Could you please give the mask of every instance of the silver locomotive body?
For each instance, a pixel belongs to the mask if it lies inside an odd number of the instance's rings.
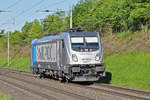
[[[95,32],[64,32],[60,35],[56,36],[47,36],[37,40],[32,41],[32,47],[31,52],[32,50],[31,61],[31,69],[33,73],[40,74],[49,74],[52,76],[61,80],[64,79],[72,81],[98,81],[101,76],[105,76],[105,69],[103,61],[103,51],[101,37],[100,39],[99,33]]]

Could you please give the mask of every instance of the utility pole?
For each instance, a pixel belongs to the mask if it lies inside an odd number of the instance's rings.
[[[9,62],[9,57],[10,53],[9,49],[10,51],[9,40],[9,31],[8,33],[8,41],[7,45],[8,51],[8,68],[10,64]],[[0,14],[2,12],[9,12],[11,11],[0,10]]]
[[[8,32],[8,68],[10,65],[10,32]],[[12,26],[13,25],[15,25],[15,18],[13,18]]]
[[[7,43],[8,49],[8,68],[10,64],[9,62],[11,62],[9,60],[10,56],[9,58],[10,54],[10,49],[9,36],[9,31],[8,34],[8,45]]]
[[[72,4],[70,7],[70,28],[72,28]]]
[[[73,26],[72,21],[72,5],[70,5],[69,15],[70,17],[70,28],[74,27]],[[41,10],[38,12],[51,12],[64,11],[64,12],[67,11],[68,13],[68,10]]]

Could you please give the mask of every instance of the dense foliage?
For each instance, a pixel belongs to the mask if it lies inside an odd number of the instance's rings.
[[[90,0],[82,0],[81,2],[76,5],[74,10],[73,12],[74,26],[81,26],[88,30],[92,30],[95,31],[105,32],[105,30],[111,29],[113,33],[114,32],[118,32],[128,31],[134,31],[141,30],[143,25],[149,25],[150,27],[150,0],[100,0],[96,1]]]

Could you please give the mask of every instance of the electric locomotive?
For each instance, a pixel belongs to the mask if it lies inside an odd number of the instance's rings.
[[[103,52],[102,41],[100,36],[98,32],[83,32],[81,29],[77,28],[75,29],[70,29],[69,31],[65,31],[63,32],[59,35],[48,35],[38,39],[33,40],[31,46],[31,61],[30,68],[33,73],[37,75],[42,75],[47,74],[60,80],[74,81],[79,82],[91,81],[95,81],[99,80],[100,77],[104,77],[105,75],[105,67],[103,61]]]

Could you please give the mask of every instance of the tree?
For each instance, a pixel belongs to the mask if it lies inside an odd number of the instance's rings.
[[[3,28],[0,33],[0,38],[3,37],[4,33],[5,35],[5,30]]]
[[[148,23],[150,19],[149,15],[150,5],[150,0],[98,0],[94,1],[90,0],[80,0],[80,2],[74,7],[73,12],[73,25],[76,26],[84,27],[86,30],[91,31],[99,31],[103,30],[108,27],[111,26],[112,30],[114,33],[119,32],[127,31],[129,30],[133,32],[136,31],[141,30],[141,26],[147,24],[147,21]]]
[[[21,36],[18,38],[21,38],[22,42],[22,44],[27,45],[25,44],[29,43],[29,33],[33,24],[33,22],[26,22],[24,26],[23,26],[21,30],[22,32],[21,31]]]
[[[60,18],[59,16],[50,15],[46,17],[44,21],[45,21],[43,24],[44,28],[48,33],[52,33],[64,30],[67,26],[66,25],[65,19],[64,18]]]
[[[36,38],[38,38],[42,36],[43,36],[44,32],[43,34],[43,30],[42,26],[38,20],[34,20],[34,21],[29,32],[29,38],[32,40]]]

